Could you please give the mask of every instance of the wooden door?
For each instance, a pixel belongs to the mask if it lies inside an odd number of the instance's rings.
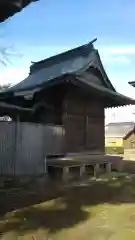
[[[65,134],[65,140],[66,138],[65,147],[67,152],[79,152],[84,150],[85,148],[85,118],[86,117],[82,116],[69,115],[64,118]]]
[[[105,151],[103,150],[104,148],[104,119],[100,118],[91,118],[88,116],[86,116],[86,149],[89,150],[98,151],[102,151],[100,150]]]

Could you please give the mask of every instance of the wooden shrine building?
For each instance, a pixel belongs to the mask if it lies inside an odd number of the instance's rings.
[[[104,117],[105,119],[104,110],[105,108],[121,106],[131,104],[135,104],[135,100],[133,100],[116,92],[107,75],[103,67],[98,51],[94,47],[92,42],[87,44],[38,62],[32,64],[30,68],[30,73],[28,77],[18,84],[12,87],[0,95],[0,99],[8,104],[12,104],[24,109],[31,109],[31,111],[20,112],[15,117],[10,111],[9,115],[15,121],[18,117],[20,122],[36,122],[48,125],[62,126],[63,130],[64,139],[61,146],[60,154],[74,153],[79,152],[98,152],[104,154]]]

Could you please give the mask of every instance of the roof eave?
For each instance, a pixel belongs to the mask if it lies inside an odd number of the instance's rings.
[[[4,102],[0,102],[0,116],[8,115],[12,117],[14,114],[14,116],[19,113],[23,112],[24,113],[28,113],[28,114],[32,112],[32,109],[28,108],[26,108],[15,105]]]
[[[108,97],[108,98],[112,99],[112,105],[109,106],[108,103],[106,103],[106,107],[115,107],[129,105],[135,105],[135,100],[131,98],[125,96],[119,93],[112,91],[109,89],[99,86],[96,85],[96,84],[89,82],[91,83],[86,82],[84,78],[81,78],[77,76],[78,77],[76,77],[78,81],[74,82],[77,84],[85,85],[87,88],[90,87],[96,90],[98,91],[96,92],[101,92],[101,93],[104,97]]]
[[[100,69],[101,73],[103,76],[103,77],[105,80],[108,86],[112,91],[116,92],[116,90],[113,85],[109,79],[104,67],[101,60],[100,55],[98,51],[99,50],[96,50],[96,54],[99,60]]]
[[[134,87],[135,87],[135,81],[130,81],[132,82],[128,82],[128,84]]]
[[[4,22],[7,19],[11,17],[22,10],[22,9],[26,7],[30,4],[36,1],[39,1],[37,0],[26,0],[28,1],[16,0],[17,1],[9,0],[11,1],[3,0],[3,1],[1,0],[0,5],[0,10],[2,10],[3,15],[1,14],[0,18],[0,22]]]
[[[3,100],[8,96],[14,97],[18,96],[22,96],[34,94],[35,92],[39,91],[43,88],[47,88],[53,86],[66,82],[69,82],[70,77],[74,75],[72,74],[65,74],[57,78],[55,78],[45,83],[40,84],[36,86],[36,89],[34,86],[30,86],[30,87],[26,89],[27,88],[23,88],[18,90],[14,90],[14,87],[12,90],[12,87],[8,89],[4,92],[1,92],[0,95],[0,99]]]
[[[70,82],[69,81],[76,85],[80,86],[78,87],[84,87],[89,93],[89,88],[94,89],[102,96],[107,98],[111,100],[111,104],[110,105],[107,101],[105,107],[108,108],[121,106],[130,105],[135,105],[135,100],[131,98],[125,96],[119,93],[115,92],[111,90],[101,86],[97,86],[96,84],[90,82],[88,83],[84,78],[74,74],[64,74],[64,75],[56,79],[52,79],[52,80],[41,85],[37,86],[38,91],[39,90],[44,87],[45,88],[47,88],[56,85],[66,82]],[[20,95],[22,93],[24,95],[28,93],[33,92],[33,88],[35,87],[32,87],[28,89],[22,89],[18,91],[12,92],[12,87],[8,92],[9,94],[13,93],[14,96]],[[7,95],[7,92],[5,92],[5,96]],[[3,92],[1,95],[2,97],[4,94]]]

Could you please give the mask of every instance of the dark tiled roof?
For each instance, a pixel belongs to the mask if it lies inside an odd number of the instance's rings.
[[[26,95],[28,91],[35,91],[39,90],[44,87],[48,87],[53,85],[62,83],[68,81],[72,81],[72,83],[81,87],[87,88],[87,90],[92,91],[101,96],[109,98],[111,101],[106,102],[105,105],[107,107],[127,105],[131,104],[135,104],[135,100],[129,98],[117,93],[107,76],[104,69],[97,50],[93,47],[93,41],[89,43],[76,48],[60,54],[41,61],[33,64],[30,69],[30,75],[25,79],[21,82],[10,88],[4,93],[10,93],[16,95],[20,94],[22,95]],[[87,70],[92,71],[93,68],[96,76],[103,82],[103,86],[93,81],[93,82],[86,77],[85,78],[85,74]],[[69,75],[69,78],[65,77]]]
[[[82,85],[86,87],[87,89],[91,89],[93,93],[94,91],[96,92],[98,96],[105,97],[106,97],[111,100],[111,106],[110,104],[107,100],[105,103],[105,108],[112,107],[128,105],[135,105],[135,100],[124,95],[110,89],[106,87],[98,85],[96,83],[89,81],[87,81],[84,77],[76,76],[77,82],[75,84],[79,86],[79,85],[82,86]]]
[[[135,128],[135,123],[133,122],[118,122],[114,123],[108,123],[110,124],[106,125],[105,130],[105,137],[120,137],[124,138],[127,134]]]
[[[88,68],[91,66],[98,68],[102,75],[104,80],[108,86],[112,91],[116,91],[115,90],[108,78],[104,70],[97,50],[94,49],[92,42],[89,43],[76,48],[60,54],[41,61],[33,64],[30,68],[30,74],[28,77],[18,84],[9,89],[9,91],[17,92],[18,91],[22,91],[35,88],[42,85],[42,84],[46,84],[50,81],[56,79],[61,76],[67,74],[75,74],[83,72]]]
[[[55,64],[61,64],[62,62],[71,61],[74,59],[78,59],[78,57],[85,58],[89,57],[89,55],[93,50],[93,46],[92,42],[89,43],[67,51],[54,56],[48,58],[35,63],[31,65],[30,69],[30,73],[33,73],[43,68],[48,68]]]
[[[20,11],[25,7],[32,2],[37,1],[39,0],[0,0],[0,22],[2,22],[6,20],[8,18],[12,16],[16,13]]]
[[[135,81],[131,81],[133,82],[128,82],[131,86],[135,87]]]

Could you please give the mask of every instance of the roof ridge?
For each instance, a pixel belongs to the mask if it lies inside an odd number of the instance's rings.
[[[30,74],[31,74],[40,69],[41,67],[42,69],[42,64],[44,64],[44,68],[48,67],[54,64],[54,63],[57,64],[61,62],[61,61],[65,61],[69,59],[74,58],[78,55],[88,56],[92,50],[95,50],[93,44],[93,42],[97,39],[95,39],[86,44],[79,46],[75,48],[70,49],[66,51],[53,56],[49,57],[37,62],[34,62],[30,67]]]

